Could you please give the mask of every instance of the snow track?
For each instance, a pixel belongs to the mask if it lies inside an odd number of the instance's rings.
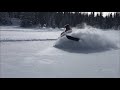
[[[58,39],[32,39],[20,40],[11,40],[7,39],[9,40],[0,40],[0,42],[16,42],[29,41],[53,41]]]

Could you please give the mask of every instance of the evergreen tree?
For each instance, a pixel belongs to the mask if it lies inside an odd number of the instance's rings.
[[[11,22],[11,18],[16,18],[21,20],[21,22],[20,26],[23,27],[31,27],[39,25],[39,26],[43,27],[43,26],[55,28],[56,27],[60,28],[64,26],[65,24],[69,24],[72,26],[70,27],[75,27],[80,25],[81,26],[82,26],[84,22],[85,23],[91,26],[104,29],[120,29],[120,13],[116,12],[116,13],[113,14],[115,15],[109,14],[108,16],[104,17],[103,18],[103,13],[101,12],[95,16],[95,13],[93,12],[92,11],[90,15],[87,14],[89,13],[73,12],[75,13],[69,12],[0,12],[0,25],[9,25],[13,24]]]
[[[0,12],[0,25],[11,25],[12,24],[9,17],[9,13],[7,12]]]

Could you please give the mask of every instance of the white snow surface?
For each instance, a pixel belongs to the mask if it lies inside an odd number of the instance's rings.
[[[104,30],[93,28],[89,28],[79,29],[73,28],[73,33],[71,33],[71,36],[82,38],[80,42],[77,42],[69,40],[65,37],[60,38],[61,29],[54,29],[48,28],[34,29],[36,28],[30,29],[25,29],[17,27],[5,26],[1,26],[0,29],[0,77],[3,78],[56,78],[107,78],[116,78],[120,77],[120,31],[112,30]]]

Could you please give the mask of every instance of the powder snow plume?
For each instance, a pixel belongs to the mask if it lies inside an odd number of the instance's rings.
[[[58,39],[54,46],[58,48],[65,49],[72,49],[76,50],[74,49],[79,50],[92,49],[96,50],[97,49],[114,49],[119,48],[120,45],[119,44],[120,38],[119,40],[120,33],[119,31],[111,30],[103,30],[95,28],[90,27],[86,27],[83,29],[73,28],[73,32],[70,35],[74,37],[80,38],[80,41],[78,42],[70,40],[68,40],[65,36],[61,38]]]

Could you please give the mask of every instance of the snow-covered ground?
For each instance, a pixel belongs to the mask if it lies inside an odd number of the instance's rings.
[[[107,31],[103,31],[98,29],[91,28],[79,29],[73,28],[74,32],[72,35],[80,38],[84,41],[76,42],[68,40],[64,37],[63,38],[59,38],[59,36],[62,31],[58,29],[46,29],[48,28],[40,29],[24,29],[17,27],[2,27],[4,26],[0,27],[0,77],[3,78],[11,78],[9,77],[17,78],[15,77],[23,78],[21,77],[30,78],[36,78],[40,77],[51,78],[82,78],[116,78],[120,77],[120,31],[111,30]],[[67,49],[66,47],[67,44]]]

